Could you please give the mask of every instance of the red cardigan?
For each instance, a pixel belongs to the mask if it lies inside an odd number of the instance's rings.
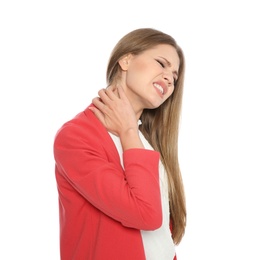
[[[159,228],[162,223],[162,215],[160,195],[158,166],[159,160],[159,152],[142,149],[131,149],[123,152],[124,171],[120,163],[120,158],[113,142],[107,131],[90,110],[86,109],[71,120],[65,123],[56,134],[54,142],[54,155],[56,164],[55,171],[59,197],[60,229],[60,248],[61,260],[134,260],[143,260],[145,257],[140,230],[153,230]]]

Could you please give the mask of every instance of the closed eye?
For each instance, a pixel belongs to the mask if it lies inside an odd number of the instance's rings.
[[[164,69],[165,67],[164,63],[159,60],[156,60]]]

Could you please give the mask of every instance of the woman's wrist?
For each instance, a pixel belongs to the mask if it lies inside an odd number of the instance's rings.
[[[144,148],[144,147],[140,138],[139,135],[138,129],[133,128],[129,128],[128,130],[122,132],[119,136],[122,146],[123,151],[128,150],[126,149],[139,148]]]

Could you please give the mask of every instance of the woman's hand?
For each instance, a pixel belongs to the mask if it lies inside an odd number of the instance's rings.
[[[95,107],[90,107],[90,108],[105,127],[108,131],[120,137],[121,142],[122,144],[123,150],[134,147],[143,147],[139,137],[138,130],[138,125],[135,113],[122,87],[119,87],[114,91],[110,88],[100,90],[98,93],[99,97],[93,99],[92,102]]]

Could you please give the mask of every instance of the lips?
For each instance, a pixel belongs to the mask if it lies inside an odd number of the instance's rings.
[[[161,96],[163,96],[167,91],[167,90],[164,84],[154,83],[153,84],[153,85]]]

